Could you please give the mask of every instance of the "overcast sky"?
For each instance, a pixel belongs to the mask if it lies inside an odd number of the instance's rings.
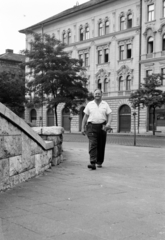
[[[69,8],[72,8],[78,1],[80,5],[81,4],[86,2],[89,0],[78,0],[80,1],[74,0],[0,0],[0,10],[1,8],[0,17],[0,54],[5,53],[5,49],[13,49],[15,53],[19,53],[20,50],[25,49],[25,35],[18,32],[20,30],[30,26],[52,16]]]

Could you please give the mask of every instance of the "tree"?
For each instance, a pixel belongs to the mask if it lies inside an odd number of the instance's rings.
[[[130,95],[129,101],[130,101],[133,108],[135,109],[139,107],[140,107],[144,108],[145,106],[153,109],[153,135],[155,135],[155,109],[158,107],[160,107],[165,104],[165,92],[157,88],[161,86],[161,82],[162,76],[158,74],[153,74],[149,76],[148,75],[145,79],[144,77],[144,82],[145,83],[141,84],[141,88],[137,90]]]
[[[36,94],[40,99],[42,103],[46,103],[50,107],[54,108],[55,112],[56,125],[58,125],[57,116],[57,108],[58,104],[63,103],[65,104],[65,108],[69,110],[74,114],[77,114],[78,112],[77,108],[78,104],[82,104],[88,95],[88,91],[86,85],[87,80],[84,76],[85,69],[81,66],[82,61],[77,59],[70,58],[68,53],[64,51],[65,45],[58,40],[53,36],[42,34],[44,35],[33,33],[34,38],[31,44],[31,50],[25,50],[24,52],[28,60],[25,65],[28,67],[28,73],[30,81],[28,81],[27,85],[28,89]]]
[[[20,117],[23,117],[24,108],[25,100],[25,80],[24,75],[20,76],[17,75],[10,71],[7,72],[5,71],[1,72],[0,73],[0,102],[1,102],[9,108]]]

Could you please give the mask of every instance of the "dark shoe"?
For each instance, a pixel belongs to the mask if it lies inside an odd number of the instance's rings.
[[[99,168],[102,168],[102,164],[97,164],[98,169]]]
[[[96,170],[96,168],[95,164],[89,164],[87,167],[92,170]]]

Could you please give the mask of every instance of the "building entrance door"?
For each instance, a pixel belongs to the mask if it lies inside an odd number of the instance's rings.
[[[70,131],[70,114],[69,110],[65,109],[63,109],[62,114],[62,126],[66,131]]]
[[[48,109],[47,114],[47,126],[54,126],[54,113],[53,109]]]
[[[130,132],[131,128],[131,110],[129,106],[128,105],[125,105],[121,106],[121,107],[119,111],[119,132]]]

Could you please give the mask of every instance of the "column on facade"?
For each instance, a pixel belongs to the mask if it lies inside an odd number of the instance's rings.
[[[97,52],[96,47],[96,46],[94,41],[91,42],[90,55],[90,91],[92,91],[93,92],[96,87],[96,81],[95,83],[96,78],[95,77],[96,69],[97,57],[96,50]]]
[[[113,32],[117,31],[116,30],[116,22],[117,24],[116,17],[116,13],[115,10],[112,14],[113,17],[112,20]]]
[[[96,37],[95,36],[95,18],[92,18],[92,38]]]
[[[77,25],[75,23],[74,28],[74,34],[73,32],[74,36],[74,41],[73,39],[74,43],[77,41],[76,36],[78,36],[77,31]]]

